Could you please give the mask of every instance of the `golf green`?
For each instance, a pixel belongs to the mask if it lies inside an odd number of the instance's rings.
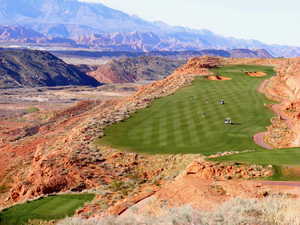
[[[256,91],[258,87],[264,79],[268,78],[275,74],[273,67],[249,65],[235,65],[214,69],[215,74],[232,78],[232,80],[225,80],[211,81],[201,77],[195,79],[192,85],[180,89],[174,94],[154,101],[150,107],[140,110],[125,121],[111,126],[105,129],[105,136],[101,139],[97,140],[97,144],[103,144],[129,151],[152,153],[200,153],[206,155],[227,151],[258,150],[263,150],[253,142],[252,138],[255,133],[265,130],[265,127],[269,125],[272,112],[263,104],[270,103],[263,94]],[[264,77],[251,77],[245,74],[245,71],[257,71],[266,72],[268,75]],[[231,118],[233,124],[224,124],[224,118]],[[221,99],[225,101],[225,104],[220,104]]]
[[[90,201],[94,198],[94,194],[80,194],[76,195],[74,194],[72,195],[63,195],[51,196],[32,201],[22,204],[11,207],[0,212],[0,225],[20,225],[27,224],[28,221],[33,219],[44,220],[52,220],[61,219],[68,216],[72,216],[77,208],[82,207],[85,202]]]

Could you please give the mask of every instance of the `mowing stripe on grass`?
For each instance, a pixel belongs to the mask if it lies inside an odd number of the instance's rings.
[[[105,144],[122,149],[139,152],[154,153],[201,153],[207,155],[213,154],[217,152],[232,151],[240,151],[249,149],[262,150],[262,148],[254,144],[251,137],[257,132],[264,131],[266,126],[270,124],[270,119],[273,113],[263,105],[271,102],[263,95],[256,91],[259,84],[265,79],[269,77],[275,73],[271,67],[263,66],[256,66],[238,65],[236,66],[227,66],[214,70],[220,75],[233,78],[232,80],[224,81],[210,81],[202,78],[204,77],[196,78],[191,86],[182,88],[174,94],[154,101],[149,108],[140,110],[125,122],[113,125],[105,130],[106,136],[96,142],[100,144]],[[243,71],[259,71],[266,72],[268,75],[262,78],[256,78],[247,76]],[[224,118],[231,117],[235,125],[224,125]],[[221,99],[225,99],[224,105],[217,104]]]
[[[64,218],[68,216],[72,216],[78,208],[82,207],[84,203],[90,201],[94,198],[94,194],[80,194],[76,195],[63,195],[51,196],[32,201],[22,204],[11,207],[0,212],[0,225],[25,225],[30,220],[36,219],[43,220],[55,220]]]

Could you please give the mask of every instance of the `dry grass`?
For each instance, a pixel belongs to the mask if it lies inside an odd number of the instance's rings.
[[[262,200],[252,199],[241,199],[237,198],[229,201],[220,206],[218,209],[213,212],[205,212],[197,211],[188,206],[177,208],[167,210],[166,214],[159,217],[137,215],[133,217],[123,218],[125,217],[111,217],[100,219],[87,219],[89,220],[74,217],[66,219],[58,223],[58,225],[300,225],[300,216],[299,212],[300,208],[300,201],[289,199],[280,197],[282,198],[270,198]]]

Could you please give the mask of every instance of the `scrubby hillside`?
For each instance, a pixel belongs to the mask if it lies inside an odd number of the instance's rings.
[[[95,71],[88,73],[93,77],[100,82],[107,83],[124,83],[140,81],[149,81],[158,80],[162,79],[173,72],[174,70],[185,62],[184,60],[178,60],[152,56],[141,56],[143,57],[131,58],[125,58],[117,60],[113,60],[106,64],[99,66]]]
[[[73,66],[67,64],[50,53],[43,51],[37,51],[17,49],[0,49],[0,88],[30,87],[43,86],[75,85],[91,85],[95,86],[101,84],[94,79],[81,72]]]

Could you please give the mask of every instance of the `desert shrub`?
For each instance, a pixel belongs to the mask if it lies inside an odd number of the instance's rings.
[[[9,189],[10,188],[4,185],[0,185],[0,193],[4,193],[8,191]]]
[[[121,217],[109,217],[101,219],[94,219],[68,218],[58,223],[58,225],[300,225],[300,204],[297,200],[293,200],[284,198],[269,198],[264,200],[250,199],[242,199],[236,198],[225,203],[212,212],[204,212],[195,210],[188,206],[178,208],[168,209],[165,214],[159,217],[136,215],[129,217],[119,216]]]
[[[29,113],[27,114],[36,112],[40,111],[40,109],[36,107],[31,107],[26,109],[26,113]]]

